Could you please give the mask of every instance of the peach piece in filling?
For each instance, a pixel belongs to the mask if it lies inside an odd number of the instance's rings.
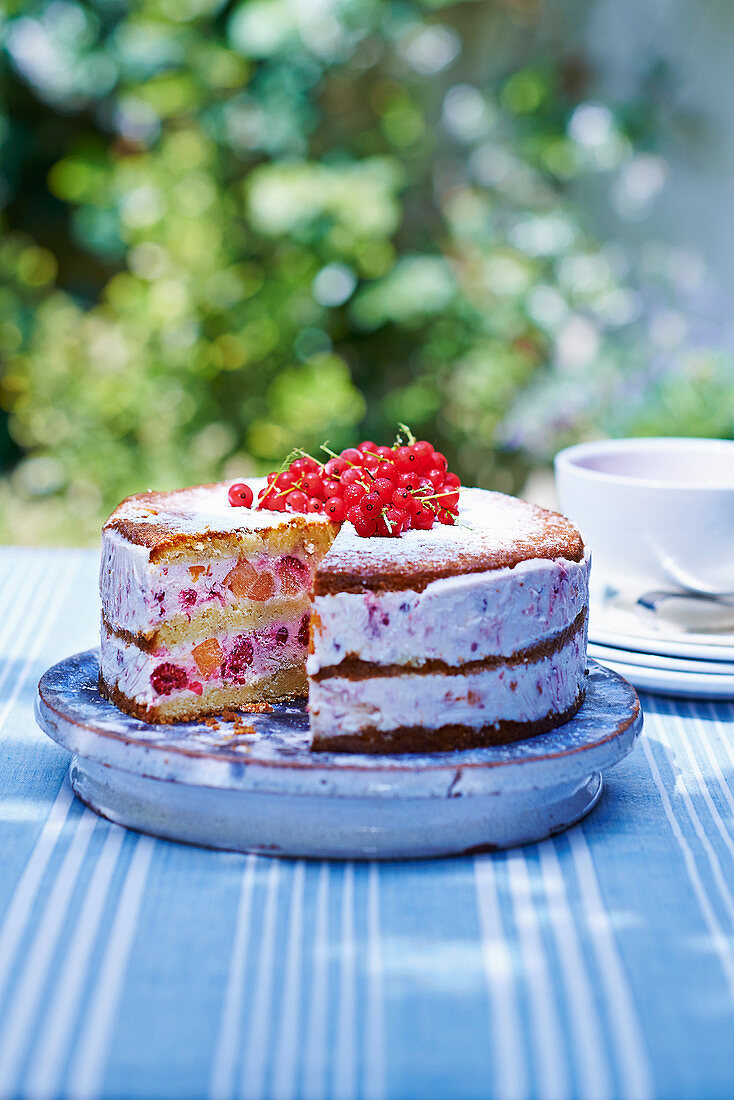
[[[257,601],[263,601],[268,599],[274,594],[274,579],[271,572],[258,572],[246,559],[239,559],[236,565],[227,575],[224,580],[224,584],[230,589],[235,596],[240,598],[245,597]]]
[[[193,648],[192,655],[202,675],[207,677],[212,675],[220,668],[223,657],[223,651],[218,641],[214,638],[209,638]]]

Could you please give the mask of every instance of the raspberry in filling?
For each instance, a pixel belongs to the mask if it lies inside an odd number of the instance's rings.
[[[183,589],[180,594],[180,600],[182,608],[191,607],[196,603],[197,595],[195,589]]]
[[[305,647],[307,647],[309,643],[309,633],[310,617],[308,613],[303,616],[298,633],[298,641]]]
[[[307,586],[309,579],[309,569],[297,558],[290,555],[281,560],[277,568],[282,594],[287,595],[297,595]]]
[[[164,662],[155,668],[151,676],[151,683],[155,691],[159,694],[167,696],[175,690],[179,690],[187,686],[188,679],[185,670],[170,662]]]
[[[275,637],[277,643],[284,645],[288,640],[289,633],[287,627],[283,626],[277,630]]]
[[[247,671],[253,660],[253,648],[251,640],[247,636],[242,635],[237,637],[229,654],[224,658],[221,668],[222,679],[244,682],[247,676]]]

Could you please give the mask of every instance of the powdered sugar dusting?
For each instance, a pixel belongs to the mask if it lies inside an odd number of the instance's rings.
[[[435,524],[429,531],[409,530],[396,539],[375,537],[365,539],[358,536],[351,524],[345,522],[320,569],[330,574],[387,572],[397,574],[443,568],[452,564],[469,565],[474,562],[491,568],[534,558],[577,558],[582,547],[578,533],[570,522],[561,516],[524,501],[496,492],[470,488],[461,490],[458,521],[454,526]]]
[[[247,532],[284,527],[293,522],[294,514],[235,507],[228,502],[228,490],[235,480],[171,491],[145,493],[125,499],[112,514],[105,525],[105,529],[120,529],[124,538],[135,543],[142,542],[143,538],[130,531],[130,525],[141,526],[140,535],[144,536],[146,527],[163,541],[172,534],[190,536]],[[258,491],[266,484],[265,479],[246,479],[256,498]],[[309,514],[308,523],[330,523],[326,516],[318,514]],[[151,543],[145,538],[146,545]]]

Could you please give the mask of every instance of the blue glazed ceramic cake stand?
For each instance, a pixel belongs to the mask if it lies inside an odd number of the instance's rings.
[[[90,807],[113,822],[162,837],[215,848],[299,857],[388,859],[430,857],[492,850],[538,840],[574,824],[594,806],[602,791],[602,774],[632,750],[643,723],[636,691],[621,677],[592,661],[587,675],[585,703],[573,719],[552,732],[506,746],[424,755],[372,755],[310,753],[306,706],[282,703],[266,714],[244,714],[239,721],[151,725],[125,715],[99,695],[97,650],[72,656],[49,669],[40,681],[35,711],[42,730],[73,754],[69,774],[76,794]]]

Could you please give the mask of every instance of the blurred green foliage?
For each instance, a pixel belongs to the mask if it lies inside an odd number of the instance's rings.
[[[652,346],[630,262],[618,245],[593,240],[574,195],[579,179],[601,175],[610,180],[622,208],[655,191],[660,171],[639,112],[595,100],[592,75],[577,57],[539,55],[531,5],[363,0],[137,0],[10,2],[0,26],[3,60],[0,140],[0,347],[4,371],[0,393],[0,520],[5,540],[91,541],[104,514],[126,493],[273,468],[293,446],[344,445],[360,436],[391,440],[397,420],[438,441],[467,480],[518,491],[528,470],[563,443],[596,431],[733,433],[734,425],[730,360],[686,345],[668,306],[658,312]]]

